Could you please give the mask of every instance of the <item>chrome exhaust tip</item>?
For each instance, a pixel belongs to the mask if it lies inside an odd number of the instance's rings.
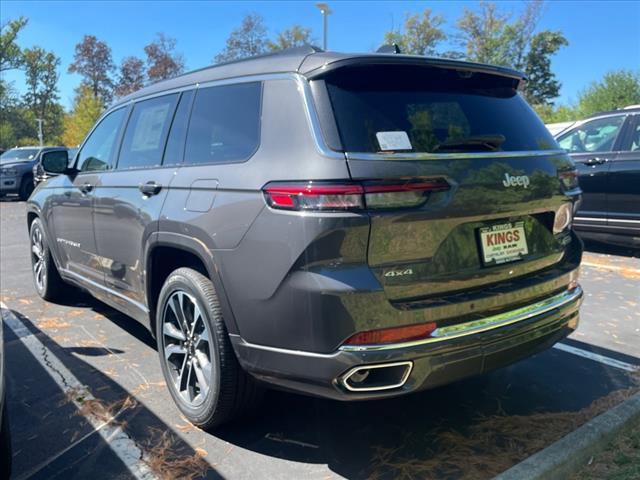
[[[354,392],[369,392],[374,391],[389,390],[402,387],[406,382],[411,372],[414,363],[410,361],[399,362],[370,365],[364,365],[352,368],[339,378],[339,383],[348,390]]]

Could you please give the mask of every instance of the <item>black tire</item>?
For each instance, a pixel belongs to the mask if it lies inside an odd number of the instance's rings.
[[[22,178],[19,192],[19,196],[20,200],[24,201],[28,200],[29,197],[34,190],[34,186],[33,177],[29,175]]]
[[[245,372],[240,365],[230,342],[215,289],[210,279],[195,270],[188,268],[179,268],[170,274],[162,287],[157,304],[156,327],[158,350],[163,373],[170,392],[179,409],[191,423],[205,430],[211,430],[248,412],[259,403],[263,391],[254,378]],[[194,300],[201,313],[201,317],[207,324],[210,339],[207,349],[210,359],[210,370],[208,390],[201,404],[194,406],[180,394],[175,382],[181,377],[188,362],[185,354],[180,373],[174,364],[165,359],[165,345],[176,346],[170,342],[185,343],[164,334],[165,316],[170,316],[168,302],[181,292],[186,293],[190,302]],[[193,361],[197,364],[196,354],[193,354]],[[192,313],[192,319],[197,316]]]
[[[9,479],[11,472],[12,454],[9,418],[6,397],[5,399],[3,407],[1,428],[0,437],[0,478],[5,479]]]
[[[48,301],[63,301],[69,292],[70,287],[61,277],[57,269],[51,253],[43,226],[40,219],[36,217],[31,224],[30,229],[30,253],[32,269],[32,276],[35,288],[40,297]],[[38,231],[41,237],[41,254],[37,253],[34,247],[34,241],[38,234]],[[36,267],[37,261],[41,261],[44,275],[41,281],[39,281]]]

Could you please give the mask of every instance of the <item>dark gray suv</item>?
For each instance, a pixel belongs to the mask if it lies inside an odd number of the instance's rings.
[[[512,70],[464,62],[388,54],[340,54],[302,48],[207,68],[149,86],[112,106],[89,134],[69,168],[65,153],[44,156],[44,169],[60,175],[37,187],[27,207],[35,285],[42,298],[54,300],[72,283],[147,326],[156,337],[162,368],[172,395],[182,412],[195,424],[208,429],[232,418],[257,399],[261,384],[339,400],[385,398],[430,388],[514,362],[550,346],[576,329],[582,292],[577,282],[582,249],[570,226],[580,195],[574,165],[519,94],[522,75]]]

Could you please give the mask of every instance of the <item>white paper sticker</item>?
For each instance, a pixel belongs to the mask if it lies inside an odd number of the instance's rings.
[[[386,132],[377,132],[376,135],[381,151],[413,150],[409,137],[405,131],[388,131]]]

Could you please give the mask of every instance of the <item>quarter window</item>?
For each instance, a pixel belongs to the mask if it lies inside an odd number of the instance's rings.
[[[261,84],[257,82],[204,88],[196,93],[187,135],[184,163],[189,164],[221,163],[243,161],[249,158],[256,150],[259,144],[261,93]]]
[[[614,143],[625,117],[621,115],[617,116],[599,119],[588,122],[561,136],[558,140],[559,145],[568,152],[573,153],[602,152],[608,152],[612,150]]]
[[[78,156],[78,164],[80,171],[99,171],[109,169],[114,156],[116,143],[119,136],[120,129],[126,112],[126,108],[121,108],[107,115],[92,132],[84,144]]]
[[[162,161],[165,143],[175,108],[178,95],[174,94],[139,102],[135,104],[125,133],[118,163],[118,169],[145,168],[159,166]]]

